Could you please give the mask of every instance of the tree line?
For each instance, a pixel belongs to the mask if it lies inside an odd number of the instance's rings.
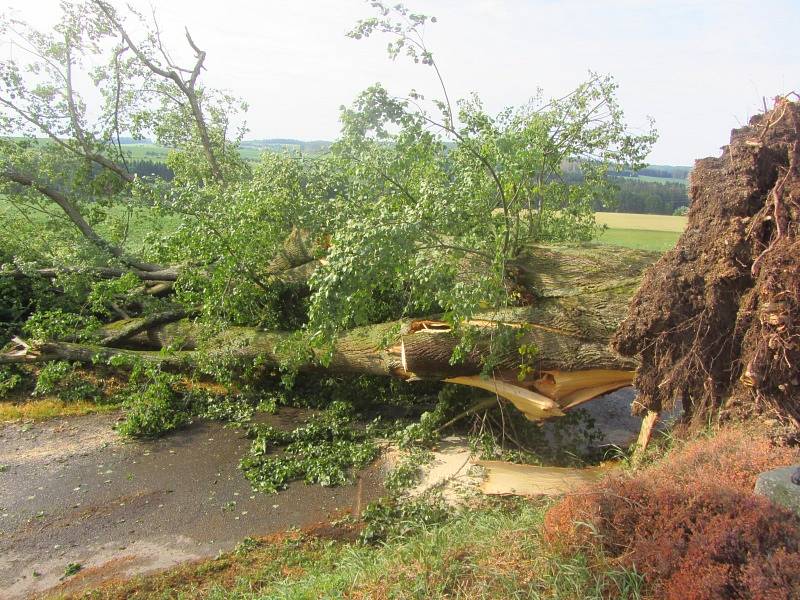
[[[628,178],[614,178],[614,182],[617,186],[616,201],[612,206],[605,208],[596,205],[596,210],[606,210],[610,209],[615,212],[653,214],[672,215],[682,207],[688,207],[690,202],[685,185],[678,183],[667,183],[651,182]]]
[[[666,183],[643,181],[634,178],[611,176],[612,183],[617,187],[613,199],[609,202],[596,201],[594,205],[594,210],[629,213],[672,215],[683,208],[688,206],[690,202],[685,185],[677,183]],[[149,160],[136,160],[128,162],[128,168],[131,173],[143,177],[157,177],[167,182],[172,181],[175,175],[172,169],[164,162]],[[580,179],[572,177],[574,183]],[[641,173],[650,170],[645,168]]]

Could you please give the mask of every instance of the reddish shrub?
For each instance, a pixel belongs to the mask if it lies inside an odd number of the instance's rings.
[[[566,498],[548,512],[545,521],[545,539],[562,551],[592,545],[601,547],[605,555],[636,569],[644,575],[652,593],[660,597],[680,599],[723,598],[800,598],[800,518],[751,493],[757,472],[790,463],[797,459],[797,450],[772,445],[766,437],[739,430],[722,432],[713,439],[693,442],[633,477],[620,477],[609,479]]]
[[[754,496],[737,493],[729,498],[729,502],[720,507],[718,514],[697,520],[689,532],[686,552],[673,567],[673,572],[664,584],[665,597],[678,599],[695,598],[762,598],[765,590],[782,588],[789,598],[796,598],[800,593],[800,578],[795,571],[786,571],[787,567],[794,568],[800,557],[800,521],[790,513]],[[773,564],[774,557],[779,552],[784,559],[779,565]],[[759,573],[759,577],[747,576],[750,572]],[[788,587],[794,580],[794,587]]]
[[[771,557],[769,561],[751,562],[742,569],[742,579],[754,598],[762,600],[791,600],[798,597],[798,590],[800,590],[800,555],[796,552],[789,552],[783,549],[778,549]]]
[[[666,479],[670,482],[689,486],[711,482],[715,482],[722,486],[745,492],[752,491],[757,475],[763,471],[791,464],[800,457],[797,449],[774,444],[767,435],[754,429],[730,428],[721,431],[711,438],[701,438],[686,444],[646,471],[649,476]]]

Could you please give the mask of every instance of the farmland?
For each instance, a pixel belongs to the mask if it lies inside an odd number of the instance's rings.
[[[657,183],[670,183],[679,184],[685,186],[688,184],[688,180],[681,178],[666,178],[644,175],[639,175],[635,178],[641,181]]]
[[[630,248],[660,251],[665,251],[674,246],[685,227],[687,221],[686,217],[676,216],[596,212],[596,218],[598,225],[604,225],[608,228],[599,234],[598,243],[621,246]]]
[[[598,225],[607,227],[600,231],[596,241],[601,244],[656,251],[666,251],[675,245],[686,224],[686,217],[677,216],[597,212],[596,217]],[[150,214],[148,210],[139,208],[132,213],[127,225],[127,243],[131,249],[140,250],[143,246],[146,235],[164,235],[177,227],[179,220],[176,216],[161,214]],[[35,211],[24,214],[8,205],[0,206],[0,221],[11,227],[23,227],[32,220],[41,223],[45,221],[45,214]],[[104,223],[98,223],[98,229],[108,234],[114,229],[113,223],[120,224],[128,220],[127,213],[123,207],[114,207],[108,211],[108,220]],[[142,151],[140,158],[145,155]]]

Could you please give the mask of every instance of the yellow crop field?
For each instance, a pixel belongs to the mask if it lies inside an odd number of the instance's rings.
[[[682,233],[686,226],[687,218],[683,216],[677,216],[644,214],[597,212],[595,214],[597,223],[601,225],[606,224],[609,228],[616,229],[630,229],[652,231],[658,231]]]

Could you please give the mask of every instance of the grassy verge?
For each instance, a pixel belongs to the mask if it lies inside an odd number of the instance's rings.
[[[21,421],[40,421],[56,417],[76,416],[113,411],[121,407],[121,400],[116,398],[111,391],[120,385],[115,378],[98,376],[90,372],[79,371],[65,363],[51,363],[47,368],[7,366],[0,369],[0,424]],[[57,368],[66,366],[66,369]]]
[[[377,547],[299,532],[263,540],[244,540],[237,550],[213,560],[183,566],[161,574],[101,588],[74,597],[99,598],[235,598],[239,599],[396,598],[638,598],[638,578],[635,573],[613,568],[597,569],[597,559],[578,554],[567,557],[549,554],[543,546],[540,532],[547,504],[531,502],[502,502],[472,510],[460,512],[444,524],[390,540]]]
[[[119,408],[120,404],[100,404],[90,401],[73,401],[67,402],[54,398],[42,398],[40,399],[29,399],[22,402],[0,401],[0,423],[20,421],[39,421],[62,416],[76,416],[113,411]]]

